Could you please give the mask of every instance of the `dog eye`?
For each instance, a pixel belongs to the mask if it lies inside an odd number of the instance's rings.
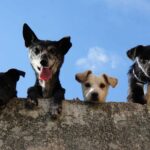
[[[90,87],[91,87],[90,83],[85,83],[85,87],[89,88]]]
[[[105,88],[105,84],[102,83],[98,86],[102,89]]]
[[[37,48],[35,48],[35,53],[36,55],[40,53],[40,50]]]
[[[53,48],[49,50],[50,55],[51,54],[55,54],[56,53],[56,49],[54,48]]]

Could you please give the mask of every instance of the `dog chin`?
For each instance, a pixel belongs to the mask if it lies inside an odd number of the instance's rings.
[[[95,103],[93,102],[98,102],[98,99],[86,98],[85,97],[85,101],[88,102]]]

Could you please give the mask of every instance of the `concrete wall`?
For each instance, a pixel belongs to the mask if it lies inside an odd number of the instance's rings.
[[[150,150],[150,107],[146,105],[143,106],[138,104],[120,103],[108,103],[96,105],[92,105],[86,104],[82,102],[76,101],[64,101],[62,115],[55,121],[50,119],[49,110],[49,104],[47,100],[40,100],[39,107],[32,111],[24,110],[24,101],[13,99],[6,108],[1,108],[0,113],[0,150]]]

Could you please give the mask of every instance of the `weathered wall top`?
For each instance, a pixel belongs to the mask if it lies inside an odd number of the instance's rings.
[[[146,105],[133,104],[129,103],[110,103],[90,105],[83,102],[73,101],[63,101],[63,110],[61,116],[56,120],[51,120],[49,113],[49,105],[48,100],[40,100],[39,107],[35,110],[31,111],[24,109],[24,101],[20,101],[16,99],[13,99],[6,108],[0,110],[0,150],[150,150],[150,106]]]

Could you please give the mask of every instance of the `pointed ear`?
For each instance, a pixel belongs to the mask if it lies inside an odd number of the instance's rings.
[[[86,81],[88,77],[92,72],[91,70],[88,70],[82,73],[79,73],[75,75],[75,79],[79,82],[82,83]]]
[[[23,37],[25,41],[25,45],[26,47],[30,47],[33,42],[38,40],[37,36],[35,34],[27,24],[25,23],[23,26]]]
[[[127,51],[127,55],[130,59],[134,61],[137,56],[138,56],[140,52],[143,48],[143,46],[141,45],[139,45]]]
[[[113,77],[109,77],[109,76],[105,74],[101,75],[103,76],[106,82],[114,88],[118,83],[118,79],[117,79]]]
[[[72,45],[72,43],[70,41],[71,38],[68,36],[69,37],[65,37],[58,41],[59,43],[60,53],[64,53],[62,54],[65,55],[71,47]]]

